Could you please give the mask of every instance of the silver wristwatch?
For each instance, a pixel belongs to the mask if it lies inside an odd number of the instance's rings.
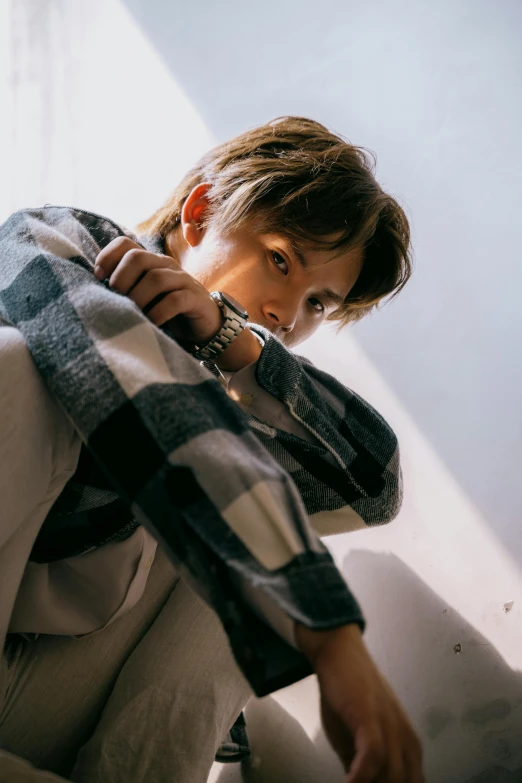
[[[213,361],[236,339],[246,326],[248,319],[248,314],[236,299],[223,292],[216,291],[211,293],[211,297],[216,301],[224,316],[224,322],[221,328],[215,336],[207,343],[203,346],[195,346],[195,351],[191,354],[199,360],[206,361]]]

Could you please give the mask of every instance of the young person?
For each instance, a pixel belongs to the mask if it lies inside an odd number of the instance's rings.
[[[348,324],[403,287],[410,273],[408,223],[399,205],[379,187],[366,154],[311,120],[288,117],[271,122],[210,151],[186,177],[163,208],[131,234],[109,220],[80,210],[49,207],[18,212],[0,229],[0,408],[3,426],[0,483],[4,503],[0,549],[0,635],[5,636],[3,706],[0,721],[0,771],[28,761],[75,781],[205,781],[217,747],[253,691],[261,696],[315,671],[320,683],[324,728],[347,770],[348,783],[422,781],[420,747],[405,714],[364,648],[362,612],[317,536],[391,520],[399,509],[401,492],[397,442],[390,428],[366,402],[291,350],[327,320]],[[38,780],[42,774],[26,765],[20,779]]]

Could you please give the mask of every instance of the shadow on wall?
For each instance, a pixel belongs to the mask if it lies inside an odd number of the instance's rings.
[[[395,555],[354,551],[344,561],[343,572],[364,608],[367,621],[366,641],[375,659],[397,693],[422,739],[427,783],[522,783],[522,675],[509,668],[492,645],[438,596]],[[342,781],[341,768],[322,731],[311,741],[301,726],[280,704],[269,697],[262,700],[252,700],[247,709],[247,720],[254,761],[244,764],[241,772],[224,769],[219,778],[219,783],[331,783]],[[310,694],[306,681],[280,693],[281,699],[299,717],[295,704],[309,708]],[[517,618],[505,615],[506,622]]]
[[[244,2],[182,4],[156,0],[122,0],[218,141],[280,114],[303,114],[317,118],[378,153],[378,176],[407,206],[414,223],[417,271],[397,304],[357,326],[356,337],[455,477],[512,554],[522,562],[522,539],[517,533],[522,505],[517,483],[522,426],[519,401],[522,384],[522,365],[512,360],[519,352],[521,268],[514,250],[522,241],[518,207],[522,196],[519,140],[522,114],[518,97],[522,88],[522,52],[517,36],[522,20],[522,5],[516,0],[496,4],[481,2],[402,3],[399,12],[395,3],[322,0],[320,18],[312,2],[266,0],[260,13]]]

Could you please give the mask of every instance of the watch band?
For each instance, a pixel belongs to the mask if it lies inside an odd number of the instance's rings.
[[[226,295],[222,292],[216,291],[211,293],[212,298],[216,301],[224,316],[224,322],[221,328],[215,336],[207,343],[203,346],[195,346],[196,350],[191,354],[200,361],[213,361],[236,339],[246,326],[248,314],[244,317],[237,312],[230,306],[226,303]]]

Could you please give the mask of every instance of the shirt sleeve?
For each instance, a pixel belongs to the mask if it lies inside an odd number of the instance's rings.
[[[255,366],[256,381],[264,391],[281,402],[292,417],[315,437],[316,443],[303,444],[293,433],[257,424],[254,416],[249,419],[260,440],[292,477],[299,491],[313,527],[323,536],[388,523],[396,517],[402,505],[402,477],[399,444],[394,431],[382,416],[365,400],[307,359],[291,352],[273,335],[261,326],[256,324],[250,327],[264,336],[265,346]]]
[[[265,593],[293,620],[314,629],[327,629],[354,622],[364,626],[361,610],[329,554],[309,524],[306,509],[292,478],[250,430],[249,420],[230,399],[215,378],[173,340],[149,322],[131,300],[104,287],[94,279],[93,264],[100,249],[123,231],[110,221],[80,210],[47,207],[15,213],[0,229],[0,314],[22,333],[37,368],[110,483],[135,516],[151,532],[221,618],[238,663],[257,695],[264,695],[311,672],[306,660],[252,614],[233,582],[237,575]]]

